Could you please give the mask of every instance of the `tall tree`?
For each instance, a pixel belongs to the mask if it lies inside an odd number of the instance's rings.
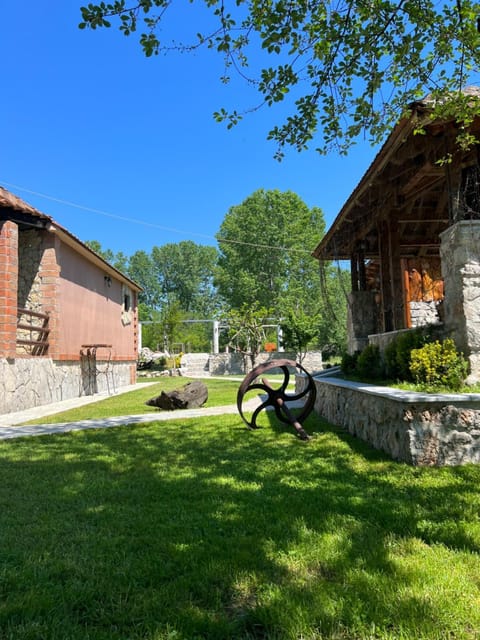
[[[321,263],[319,271],[321,286],[321,294],[319,300],[318,312],[320,320],[318,327],[317,341],[325,357],[346,351],[347,341],[347,296],[350,291],[351,285],[350,273],[342,268],[337,264],[331,264]]]
[[[316,207],[309,209],[297,194],[287,192],[258,190],[240,204],[229,209],[216,236],[219,244],[220,252],[215,280],[220,294],[231,308],[239,308],[244,304],[258,303],[261,307],[272,308],[277,316],[282,316],[282,309],[294,299],[300,304],[309,305],[312,299],[319,298],[319,281],[317,263],[311,256],[311,252],[323,235],[325,226],[323,215],[320,209]]]
[[[128,265],[128,273],[129,277],[140,285],[143,289],[139,296],[139,301],[152,309],[158,309],[161,303],[161,293],[159,283],[155,273],[154,263],[151,256],[142,250],[138,250],[130,257]]]
[[[217,257],[217,250],[211,246],[198,245],[192,241],[184,241],[152,248],[152,259],[156,277],[160,288],[163,304],[170,304],[175,301],[179,303],[182,309],[193,314],[202,315],[208,318],[214,314],[216,309],[216,295],[213,285],[214,268]]]
[[[172,0],[116,0],[82,7],[80,28],[110,27],[113,18],[127,37],[140,28],[140,43],[147,56],[172,49],[192,51],[202,45],[215,49],[224,57],[225,65],[222,81],[228,82],[232,72],[240,74],[259,91],[260,104],[247,106],[273,105],[286,100],[289,104],[289,113],[285,121],[272,128],[268,136],[279,144],[279,156],[284,145],[292,145],[300,151],[309,145],[319,128],[323,132],[317,148],[323,152],[334,146],[344,152],[362,132],[377,143],[410,102],[432,93],[434,115],[454,114],[459,122],[468,123],[473,115],[480,115],[480,100],[464,97],[460,92],[480,68],[480,35],[477,27],[480,5],[474,0],[447,0],[443,3],[425,0],[301,0],[294,2],[263,0],[238,0],[227,5],[223,0],[204,0],[195,4],[206,5],[211,14],[211,22],[206,33],[199,33],[198,25],[192,20],[192,42],[179,42],[174,33],[168,40],[168,14],[176,9],[186,12],[194,10]],[[242,118],[242,109],[229,112],[220,108],[215,117],[232,127]],[[459,128],[464,144],[470,142],[467,132]]]
[[[95,240],[87,240],[85,243],[88,247],[94,251],[115,268],[124,273],[127,274],[128,266],[128,258],[123,252],[119,252],[115,253],[110,249],[104,249],[99,241]]]

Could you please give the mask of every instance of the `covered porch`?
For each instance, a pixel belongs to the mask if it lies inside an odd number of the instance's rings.
[[[410,105],[410,115],[399,122],[338,215],[332,226],[312,254],[320,261],[349,260],[351,272],[351,292],[349,297],[348,330],[350,354],[361,350],[369,343],[369,336],[388,333],[428,324],[437,324],[443,327],[444,334],[452,337],[461,351],[470,359],[471,379],[480,379],[480,166],[478,145],[464,151],[455,143],[459,125],[453,120],[434,121],[430,120],[428,100]],[[471,133],[480,138],[480,123],[477,119],[471,126]],[[472,88],[471,92],[478,95],[478,89]]]

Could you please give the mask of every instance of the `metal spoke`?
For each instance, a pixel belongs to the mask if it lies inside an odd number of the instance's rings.
[[[240,415],[247,426],[252,429],[258,429],[256,420],[261,411],[272,405],[278,419],[282,422],[293,426],[301,439],[306,440],[310,437],[303,428],[301,423],[313,410],[316,397],[316,390],[315,383],[312,377],[300,364],[289,360],[283,359],[268,362],[260,365],[253,369],[245,378],[238,389],[237,398],[237,405]],[[245,418],[242,407],[245,394],[252,390],[261,390],[267,393],[267,398],[254,410],[250,420]],[[301,371],[307,378],[308,382],[305,389],[298,393],[289,396],[286,392],[290,379],[290,372],[289,368]],[[283,372],[284,377],[280,387],[274,389],[266,378],[262,378],[262,383],[253,382],[268,371],[279,367]],[[305,396],[306,400],[298,416],[292,413],[287,403],[300,400]]]

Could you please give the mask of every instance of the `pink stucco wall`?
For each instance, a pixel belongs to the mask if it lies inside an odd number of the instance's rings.
[[[112,344],[112,358],[118,360],[136,360],[136,342],[137,320],[136,295],[130,290],[132,309],[128,319],[124,313],[122,318],[124,288],[121,282],[109,274],[107,280],[105,271],[74,251],[71,247],[63,243],[57,243],[57,261],[60,268],[60,277],[58,281],[58,302],[57,353],[63,358],[78,358],[82,344]]]

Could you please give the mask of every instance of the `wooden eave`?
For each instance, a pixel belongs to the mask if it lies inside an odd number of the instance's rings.
[[[412,106],[411,116],[400,121],[394,129],[320,243],[313,252],[313,256],[320,260],[346,260],[360,250],[366,259],[378,257],[378,227],[382,222],[395,226],[402,257],[438,255],[439,234],[449,226],[448,196],[449,183],[448,176],[449,166],[438,162],[451,148],[456,132],[455,122],[431,122],[424,104],[418,103]],[[472,153],[456,161],[456,166],[465,166],[474,161]],[[414,131],[421,124],[425,129],[425,135],[414,135]],[[480,123],[475,123],[474,129],[480,129]]]

